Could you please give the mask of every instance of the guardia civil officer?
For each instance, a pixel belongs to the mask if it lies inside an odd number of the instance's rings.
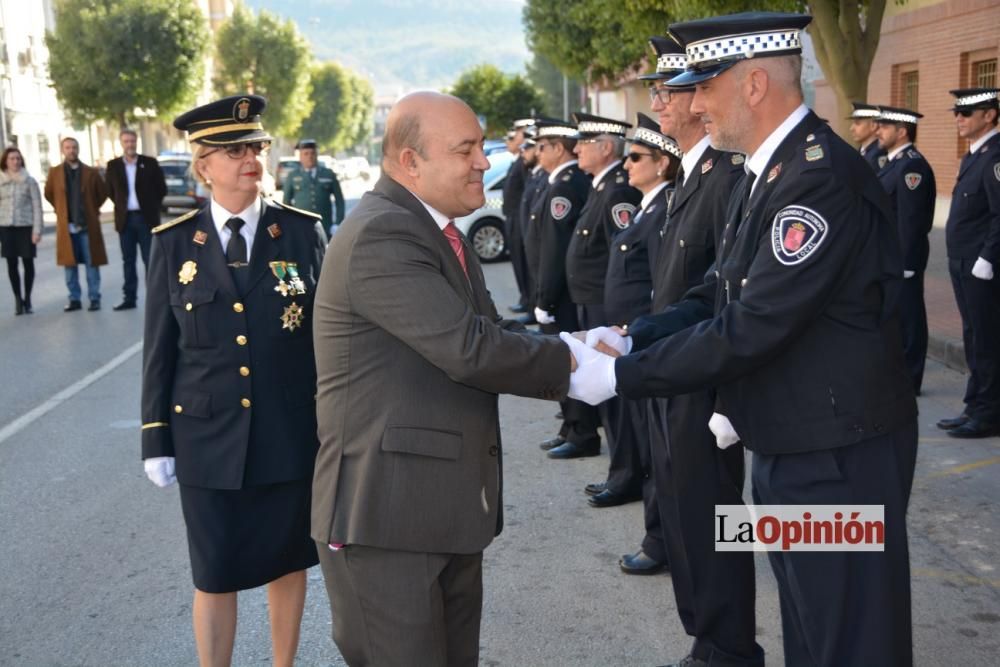
[[[503,184],[503,201],[502,210],[505,220],[506,241],[511,263],[519,293],[519,300],[509,308],[514,313],[526,313],[533,306],[527,276],[527,263],[524,252],[524,242],[521,224],[519,218],[522,198],[525,188],[528,171],[522,155],[521,146],[525,139],[525,130],[533,124],[533,119],[523,118],[514,121],[505,138],[507,149],[514,157]]]
[[[283,201],[294,207],[315,213],[321,217],[324,228],[331,236],[343,219],[345,210],[345,200],[339,180],[332,170],[318,162],[318,146],[316,141],[311,139],[302,139],[297,145],[300,163],[299,167],[288,176],[283,191]],[[334,205],[331,200],[335,201],[336,215],[334,218]]]
[[[537,226],[538,260],[534,314],[544,333],[579,330],[577,310],[568,289],[566,263],[568,246],[590,192],[591,178],[580,169],[574,155],[577,138],[576,124],[558,119],[537,119],[538,132],[536,140],[540,166],[548,173],[546,190],[538,198],[532,213]],[[575,456],[595,456],[600,453],[599,418],[595,408],[580,401],[568,399],[561,402],[563,421],[559,435],[541,444],[543,449],[553,450],[568,444]]]
[[[852,102],[853,111],[849,118],[851,122],[849,129],[851,137],[859,146],[859,152],[877,174],[887,162],[886,151],[880,144],[877,135],[879,110],[878,106],[856,101]]]
[[[615,360],[564,334],[581,366],[571,379],[570,394],[596,404],[617,392],[628,397],[669,396],[716,387],[719,409],[754,456],[752,471],[755,503],[801,506],[804,512],[817,505],[871,504],[884,506],[884,551],[772,551],[768,553],[779,585],[785,661],[793,665],[908,665],[912,663],[909,569],[905,517],[917,446],[916,403],[903,358],[896,303],[903,267],[888,198],[861,156],[802,103],[800,31],[810,22],[810,16],[752,12],[671,25],[670,32],[686,46],[689,70],[671,81],[697,86],[691,109],[704,119],[714,147],[746,153],[748,174],[732,199],[716,267],[696,293],[664,312],[635,322],[624,339],[608,329],[591,332],[590,338],[628,353]],[[711,651],[692,658],[712,665],[722,657]]]
[[[959,417],[939,421],[938,425],[954,437],[971,438],[987,437],[1000,433],[1000,280],[997,276],[1000,260],[1000,135],[997,131],[999,88],[970,88],[950,91],[956,99],[953,109],[959,136],[969,142],[969,151],[963,156],[953,192],[946,230],[946,237],[949,271],[962,321],[964,350],[970,373],[964,398],[965,408]]]
[[[237,615],[237,591],[267,585],[275,665],[291,665],[295,657],[306,588],[305,569],[317,563],[315,545],[308,534],[313,463],[317,448],[315,402],[316,378],[311,325],[314,290],[326,243],[316,215],[264,200],[259,194],[265,154],[271,140],[260,123],[266,100],[254,94],[224,98],[182,114],[173,123],[192,143],[192,172],[212,191],[209,205],[153,229],[145,319],[142,389],[142,455],[147,476],[160,487],[178,481],[195,589],[193,609],[195,638],[201,664],[222,665],[231,662]]]
[[[887,161],[878,174],[880,182],[889,196],[900,239],[904,272],[904,280],[900,295],[900,319],[903,330],[904,355],[916,395],[920,395],[928,342],[927,314],[924,299],[923,279],[929,255],[928,235],[933,227],[936,187],[934,173],[927,161],[915,147],[917,124],[923,115],[911,110],[879,105],[877,121],[877,135],[880,148],[886,152]]]

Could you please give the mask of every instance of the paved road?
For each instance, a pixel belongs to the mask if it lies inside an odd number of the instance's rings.
[[[145,480],[139,459],[138,402],[142,311],[111,312],[122,285],[114,233],[105,229],[113,266],[103,269],[105,310],[62,314],[65,295],[61,271],[54,266],[52,236],[46,236],[40,251],[35,316],[15,318],[6,286],[0,288],[0,546],[0,665],[190,665],[196,662],[190,626],[191,587],[187,551],[176,488],[159,490]],[[486,594],[482,638],[482,665],[657,665],[685,654],[688,646],[675,615],[669,575],[635,579],[617,572],[616,558],[636,547],[641,536],[641,509],[637,504],[605,510],[589,509],[581,492],[584,483],[601,480],[607,458],[549,462],[534,444],[553,434],[555,404],[504,396],[501,403],[506,473],[506,530],[486,553]],[[993,664],[1000,647],[1000,520],[997,516],[1000,438],[967,442],[949,440],[932,426],[938,418],[958,412],[963,377],[931,361],[921,403],[921,451],[909,519],[913,574],[915,648],[918,664]],[[299,665],[343,665],[329,638],[330,617],[318,569],[311,574]],[[236,665],[270,664],[265,595],[259,590],[241,594]],[[780,625],[774,581],[764,559],[758,559],[758,636],[772,664],[782,664]],[[487,279],[499,305],[513,302],[513,281],[508,264],[486,266]]]

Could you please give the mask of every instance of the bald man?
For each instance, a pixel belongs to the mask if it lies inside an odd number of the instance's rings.
[[[317,412],[321,445],[315,468],[312,526],[331,603],[334,640],[349,665],[477,665],[482,597],[482,551],[502,529],[501,466],[498,395],[505,392],[557,401],[566,395],[573,357],[560,339],[528,333],[520,323],[501,319],[490,298],[477,256],[452,221],[484,205],[483,174],[489,165],[482,150],[483,133],[473,112],[457,98],[434,93],[415,93],[400,100],[389,114],[383,149],[383,176],[346,219],[331,244],[316,295],[314,330],[318,377]]]

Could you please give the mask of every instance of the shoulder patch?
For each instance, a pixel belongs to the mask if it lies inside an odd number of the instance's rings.
[[[731,161],[732,165],[741,165],[745,163],[745,156],[742,154],[736,153],[731,156]]]
[[[910,158],[917,158],[921,157],[920,153],[916,151],[917,150],[911,148],[907,150],[907,156]]]
[[[551,217],[555,220],[560,220],[566,217],[572,209],[572,204],[568,198],[561,196],[552,197],[550,204],[550,211]]]
[[[634,216],[637,209],[636,205],[626,202],[622,202],[612,206],[611,213],[612,220],[616,227],[620,229],[626,229]]]
[[[811,162],[821,160],[824,156],[823,146],[816,144],[805,148],[805,159]]]
[[[922,175],[918,173],[914,172],[904,174],[904,181],[908,189],[915,190],[920,184],[922,180]]]
[[[771,237],[774,256],[782,265],[791,266],[802,263],[818,249],[828,235],[829,227],[824,218],[815,211],[803,206],[787,206],[779,211],[773,220]]]
[[[154,227],[151,231],[153,233],[159,233],[167,229],[171,228],[192,218],[198,214],[202,209],[195,209],[179,217]]]
[[[272,204],[284,209],[292,211],[317,220],[322,220],[322,216],[316,213],[291,206],[283,202],[279,202],[275,200],[267,200]]]

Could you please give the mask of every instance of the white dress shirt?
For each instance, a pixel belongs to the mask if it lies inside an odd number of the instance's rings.
[[[999,132],[998,128],[994,127],[974,143],[970,145],[969,153],[974,153],[978,150],[991,138]]]
[[[130,162],[127,157],[123,157],[127,181],[128,192],[127,211],[139,211],[140,207],[135,190],[136,177],[138,164],[138,155],[134,160]]]
[[[913,145],[911,141],[893,149],[891,152],[887,153],[887,161],[892,161],[900,154],[905,150]]]
[[[607,174],[616,167],[622,163],[622,160],[616,160],[606,167],[593,178],[591,184],[592,188],[596,190],[599,185]]]
[[[262,199],[258,196],[247,208],[238,213],[232,213],[219,204],[212,198],[210,206],[210,212],[221,243],[224,255],[232,233],[226,225],[229,219],[237,217],[243,220],[245,224],[240,229],[240,235],[245,239],[247,250],[247,260],[248,264],[252,255],[253,241],[262,211]]]
[[[430,205],[415,194],[411,192],[411,193],[425,208],[429,214],[442,231],[449,223],[454,221]]]
[[[566,162],[565,162],[554,169],[552,173],[549,175],[548,180],[549,184],[554,184],[559,174],[563,171],[569,167],[578,163],[578,160],[571,160]]]
[[[710,144],[710,137],[706,134],[697,144],[688,151],[685,152],[681,162],[684,176],[682,186],[686,183],[698,162],[701,160],[703,154]]]
[[[751,195],[759,182],[760,175],[772,158],[773,154],[784,140],[793,130],[808,114],[809,110],[804,104],[800,104],[764,141],[753,154],[744,162],[747,173],[752,173],[757,177],[751,189]]]

